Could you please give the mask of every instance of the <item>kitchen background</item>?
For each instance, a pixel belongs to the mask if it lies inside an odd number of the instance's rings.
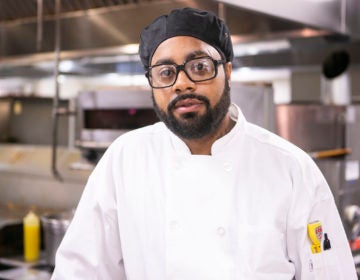
[[[216,1],[195,0],[189,1],[149,0],[0,0],[0,264],[22,250],[20,228],[24,216],[31,209],[39,214],[63,212],[75,208],[90,172],[109,144],[115,137],[126,131],[157,121],[151,107],[150,90],[137,54],[139,33],[152,19],[175,8],[189,6],[213,11],[226,21],[231,31],[235,54],[232,90],[233,101],[240,105],[248,119],[290,140],[312,155],[325,175],[331,187],[353,249],[355,261],[360,263],[357,254],[360,244],[357,239],[360,231],[360,185],[359,177],[360,134],[360,2],[355,0],[226,0]]]

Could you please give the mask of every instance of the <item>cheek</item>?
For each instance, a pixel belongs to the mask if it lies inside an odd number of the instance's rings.
[[[216,104],[219,100],[220,100],[225,88],[225,81],[218,80],[212,85],[211,90],[211,92],[209,96],[208,96],[211,101],[212,105]]]
[[[153,96],[156,103],[160,108],[166,108],[169,102],[168,94],[161,92],[160,92],[157,90],[153,90]]]

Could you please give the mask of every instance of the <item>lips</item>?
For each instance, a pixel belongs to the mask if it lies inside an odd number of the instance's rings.
[[[184,107],[188,107],[196,105],[203,104],[203,102],[197,99],[189,99],[191,98],[187,99],[181,100],[177,102],[176,101],[175,108]]]
[[[202,106],[204,105],[204,102],[200,100],[191,98],[189,98],[187,99],[179,100],[179,101],[175,103],[174,109],[179,112],[181,113],[185,113],[192,112],[197,110]]]

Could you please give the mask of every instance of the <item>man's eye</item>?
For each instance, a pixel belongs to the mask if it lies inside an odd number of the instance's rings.
[[[164,67],[166,68],[159,69],[158,74],[158,76],[165,78],[173,76],[175,74],[175,70],[172,68]]]
[[[211,65],[205,61],[206,62],[202,61],[198,61],[200,62],[193,63],[191,69],[191,71],[195,73],[200,72],[198,73],[207,72],[211,72]]]

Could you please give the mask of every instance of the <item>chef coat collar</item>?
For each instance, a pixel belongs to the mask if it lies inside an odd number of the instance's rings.
[[[243,130],[246,120],[242,113],[240,109],[236,104],[232,103],[229,108],[230,118],[236,122],[236,123],[229,133],[218,139],[213,143],[211,150],[211,155],[215,155],[223,150],[226,145],[237,135],[238,131]],[[189,148],[182,139],[169,130],[170,135],[171,139],[174,149],[178,155],[191,155],[191,152]]]

